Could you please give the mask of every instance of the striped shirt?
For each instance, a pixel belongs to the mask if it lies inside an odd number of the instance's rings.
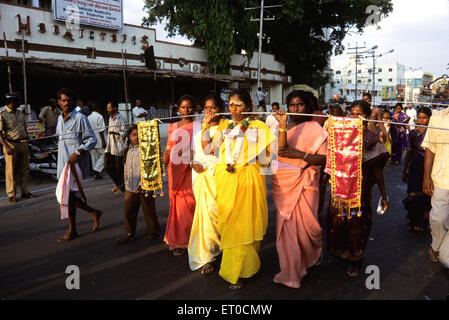
[[[127,129],[123,118],[119,112],[114,116],[110,116],[109,121],[108,135],[108,139],[106,148],[105,153],[109,153],[115,156],[123,156],[123,153],[126,147],[126,141],[125,143],[126,135],[126,131]],[[117,135],[112,133],[119,133]]]

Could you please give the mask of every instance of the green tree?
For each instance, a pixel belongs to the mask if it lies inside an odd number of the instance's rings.
[[[264,34],[263,51],[273,53],[277,60],[285,64],[287,74],[292,75],[294,82],[305,83],[317,88],[327,82],[329,78],[322,71],[326,68],[332,53],[340,54],[344,51],[343,39],[351,29],[362,32],[370,15],[364,12],[369,5],[377,5],[383,17],[392,11],[391,0],[266,0],[265,5],[282,4],[281,8],[268,9],[265,16],[275,15],[277,21],[268,21],[264,23]],[[230,56],[244,49],[250,60],[257,45],[258,22],[250,22],[251,14],[255,17],[260,17],[257,11],[244,11],[245,7],[256,7],[260,5],[260,0],[145,0],[145,9],[148,15],[143,20],[143,25],[149,26],[166,20],[166,29],[170,35],[184,35],[193,41],[195,45],[206,49],[208,56],[208,64],[211,69],[216,66],[217,73],[229,74]],[[326,39],[323,29],[330,31]]]

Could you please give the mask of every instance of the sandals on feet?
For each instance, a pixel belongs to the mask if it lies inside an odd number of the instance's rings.
[[[208,275],[212,273],[213,273],[214,269],[213,265],[211,264],[213,263],[208,263],[206,264],[201,268],[201,272],[200,273],[204,275]]]
[[[235,291],[240,289],[243,287],[243,283],[242,280],[237,280],[239,281],[235,284],[230,284],[228,288],[230,290]]]
[[[180,256],[185,254],[187,250],[182,248],[177,248],[173,250],[172,253],[175,256]]]

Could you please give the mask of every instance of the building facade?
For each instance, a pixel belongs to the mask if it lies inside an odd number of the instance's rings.
[[[182,94],[191,94],[200,100],[209,93],[220,93],[223,88],[247,88],[254,99],[257,88],[257,52],[249,64],[245,55],[232,55],[231,60],[231,70],[229,75],[218,75],[208,67],[206,51],[197,47],[166,42],[156,39],[156,29],[127,24],[120,30],[116,30],[80,24],[75,30],[64,22],[54,19],[52,1],[42,0],[16,0],[0,1],[0,28],[1,32],[0,61],[0,72],[6,75],[8,66],[11,71],[11,84],[14,91],[24,91],[23,54],[24,50],[28,102],[36,112],[54,95],[60,87],[70,87],[85,100],[90,99],[97,103],[105,103],[107,99],[114,99],[123,103],[127,100],[131,103],[137,98],[143,99],[145,106],[154,106],[160,109],[174,104]],[[285,67],[270,54],[262,54],[262,66],[261,77],[263,88],[269,91],[270,102],[277,101],[282,103],[292,87],[291,78],[285,72]],[[8,92],[8,77],[2,77],[0,84],[2,92]],[[24,46],[22,51],[22,35]]]

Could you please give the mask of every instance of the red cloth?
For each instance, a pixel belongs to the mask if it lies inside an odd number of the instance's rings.
[[[361,169],[362,161],[363,131],[363,120],[338,117],[331,117],[329,124],[329,135],[327,162],[325,172],[331,175],[331,202],[333,206],[338,207],[344,210],[343,214],[348,213],[351,208],[360,208],[361,204],[361,189],[362,173]]]

